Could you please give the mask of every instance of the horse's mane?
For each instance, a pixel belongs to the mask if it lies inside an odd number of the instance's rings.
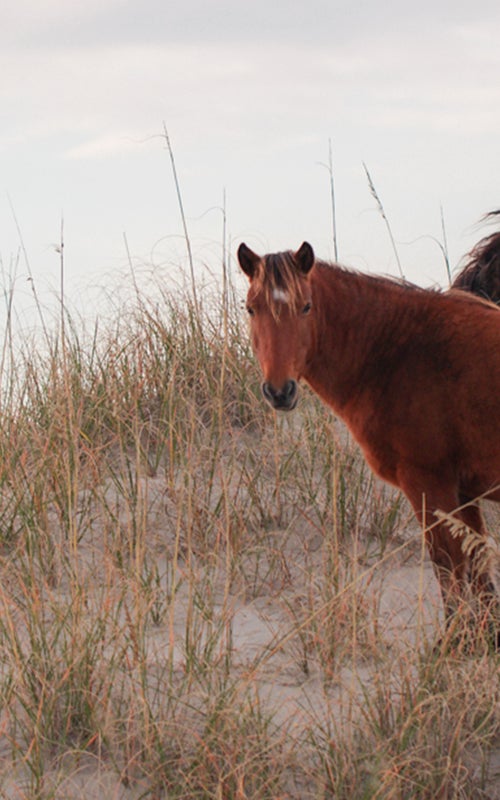
[[[478,295],[500,305],[500,231],[482,238],[468,254],[466,263],[453,282],[451,288],[461,289]],[[500,216],[500,210],[488,213],[484,219]]]
[[[500,231],[481,240],[469,254],[469,261],[453,282],[451,289],[462,289],[456,294],[474,303],[489,300],[500,305]],[[292,312],[297,312],[304,301],[303,286],[303,275],[298,268],[294,252],[290,250],[265,255],[261,260],[253,282],[257,293],[263,292],[266,304],[278,318],[282,307],[282,298],[279,291],[286,292],[288,305]],[[327,273],[332,270],[349,280],[350,291],[363,293],[368,286],[377,287],[382,291],[392,290],[398,292],[423,294],[430,298],[437,295],[446,296],[449,292],[443,292],[438,287],[423,288],[403,278],[363,273],[351,268],[335,263],[317,260],[314,269]],[[500,214],[500,210],[487,216]]]
[[[316,267],[328,270],[332,268],[348,276],[358,277],[360,283],[367,283],[373,285],[377,285],[383,288],[392,288],[396,287],[403,290],[413,291],[426,293],[431,292],[435,293],[441,291],[435,287],[424,288],[402,277],[388,275],[368,273],[341,264],[323,261],[320,260],[316,262]]]

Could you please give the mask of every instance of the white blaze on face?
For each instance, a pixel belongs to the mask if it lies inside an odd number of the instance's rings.
[[[290,298],[288,293],[284,290],[279,288],[275,288],[272,294],[274,302],[288,303]]]

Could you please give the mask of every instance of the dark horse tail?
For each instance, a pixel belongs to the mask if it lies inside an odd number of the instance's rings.
[[[500,305],[500,232],[496,232],[480,240],[468,254],[465,266],[456,277],[450,287],[473,293]],[[500,209],[485,215],[486,220],[500,215]]]

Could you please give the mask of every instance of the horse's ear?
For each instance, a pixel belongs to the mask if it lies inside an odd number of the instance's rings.
[[[241,268],[251,281],[254,278],[258,265],[261,259],[258,255],[248,248],[246,244],[242,243],[239,247],[237,253],[238,260]]]
[[[314,266],[315,260],[314,252],[312,246],[308,242],[304,242],[295,254],[295,258],[298,268],[302,273],[307,274],[312,268]]]

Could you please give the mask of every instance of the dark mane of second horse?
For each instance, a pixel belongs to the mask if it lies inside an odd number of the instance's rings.
[[[466,264],[455,278],[451,286],[452,289],[460,289],[475,294],[500,306],[500,230],[481,239],[468,254]],[[486,215],[485,219],[500,217],[500,209]]]

